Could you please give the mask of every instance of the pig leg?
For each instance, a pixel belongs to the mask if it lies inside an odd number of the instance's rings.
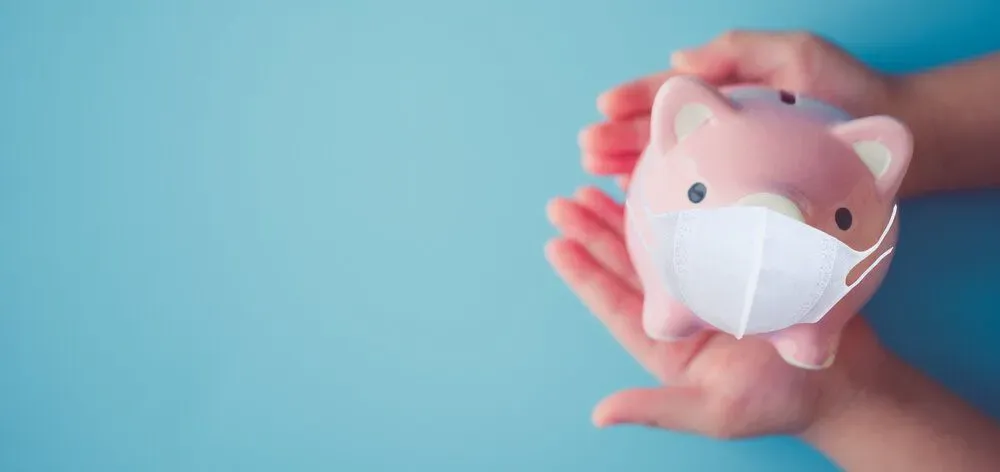
[[[682,339],[698,332],[702,326],[700,322],[685,306],[662,291],[647,292],[643,307],[643,328],[647,335],[654,340],[671,342]]]
[[[796,325],[776,333],[770,337],[770,341],[784,360],[789,364],[800,368],[812,370],[822,370],[833,364],[839,344],[843,323],[817,323]]]

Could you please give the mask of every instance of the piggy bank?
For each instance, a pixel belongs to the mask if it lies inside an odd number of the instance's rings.
[[[643,327],[649,337],[670,342],[709,328],[737,337],[760,336],[770,341],[789,364],[818,370],[832,364],[844,325],[872,296],[886,275],[898,235],[896,196],[911,158],[912,138],[904,124],[888,116],[854,117],[826,103],[785,91],[753,86],[715,88],[695,78],[682,76],[664,82],[655,97],[650,118],[650,142],[636,165],[626,200],[626,237],[628,250],[644,290]]]

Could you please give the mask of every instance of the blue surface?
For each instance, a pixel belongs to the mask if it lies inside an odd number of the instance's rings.
[[[905,71],[1000,48],[1000,5],[990,0],[805,2],[800,0],[605,1],[501,1],[165,2],[6,2],[0,13],[0,471],[269,471],[273,470],[598,471],[826,471],[834,468],[806,446],[784,438],[722,443],[698,437],[636,429],[595,431],[588,422],[591,408],[605,393],[650,382],[548,269],[540,248],[553,233],[542,213],[546,200],[591,180],[579,170],[576,131],[598,118],[592,99],[607,86],[665,66],[671,49],[700,43],[728,27],[807,28],[829,35],[878,66]],[[902,207],[903,236],[891,276],[868,311],[891,346],[992,414],[1000,414],[998,319],[1000,195],[986,193],[909,202]]]

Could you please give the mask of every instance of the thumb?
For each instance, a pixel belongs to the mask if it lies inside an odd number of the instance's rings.
[[[693,49],[678,51],[671,56],[672,66],[679,71],[714,77],[724,77],[741,82],[757,82],[766,81],[792,60],[796,41],[794,33],[762,31],[752,31],[736,30],[723,34],[704,45]]]
[[[839,345],[841,331],[828,332],[818,332],[811,330],[812,326],[798,326],[772,336],[770,341],[784,361],[793,366],[809,370],[822,370],[831,366],[835,359]]]
[[[595,408],[592,418],[595,425],[602,428],[608,426],[627,424],[644,425],[679,431],[695,431],[698,419],[705,403],[702,392],[698,388],[684,387],[664,387],[660,388],[639,388],[620,391],[602,400]]]

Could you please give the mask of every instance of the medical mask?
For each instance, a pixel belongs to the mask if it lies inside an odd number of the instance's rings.
[[[639,205],[642,213],[631,217],[645,217],[652,235],[637,234],[668,292],[701,319],[719,330],[741,338],[745,335],[774,332],[800,323],[816,323],[891,253],[893,247],[886,250],[850,286],[845,282],[850,271],[880,247],[892,227],[897,211],[895,206],[884,230],[876,243],[864,251],[856,251],[831,235],[770,209],[752,206],[735,206],[706,209],[695,209],[655,214],[645,204],[629,199],[628,208],[633,213]]]

